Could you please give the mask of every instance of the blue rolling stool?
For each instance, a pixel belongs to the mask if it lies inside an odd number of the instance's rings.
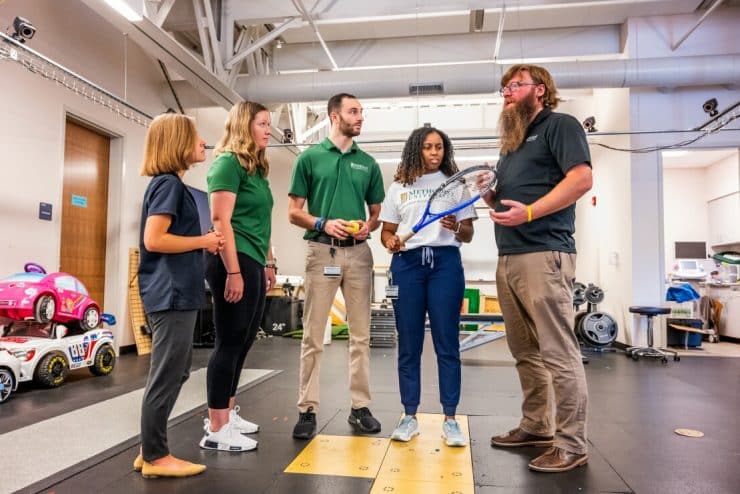
[[[672,309],[663,307],[637,306],[630,306],[628,312],[646,316],[647,318],[647,335],[648,347],[627,347],[626,352],[627,356],[631,356],[635,360],[639,360],[640,356],[647,357],[660,358],[663,364],[667,364],[668,360],[667,356],[673,353],[673,361],[679,361],[680,359],[677,352],[663,348],[653,348],[653,317],[664,314],[669,314]]]

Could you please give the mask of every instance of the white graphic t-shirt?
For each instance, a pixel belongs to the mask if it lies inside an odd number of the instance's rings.
[[[406,186],[394,181],[390,186],[383,201],[379,218],[383,222],[398,224],[397,235],[402,235],[411,231],[413,226],[421,219],[428,200],[432,194],[448,177],[439,171],[435,173],[423,175],[417,179],[413,184]],[[405,243],[405,251],[424,246],[460,246],[461,242],[457,241],[453,232],[442,227],[438,220],[423,228]],[[473,204],[455,213],[458,222],[467,219],[478,219]]]

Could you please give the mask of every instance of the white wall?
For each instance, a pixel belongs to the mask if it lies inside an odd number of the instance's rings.
[[[697,242],[708,241],[709,233],[707,218],[707,201],[705,196],[707,188],[706,168],[680,168],[676,169],[665,169],[663,173],[664,193],[663,209],[664,213],[665,241],[664,250],[666,274],[672,270],[675,259],[675,242]]]
[[[710,165],[706,169],[706,185],[705,200],[708,201],[722,197],[740,190],[740,153],[736,152],[719,161]]]
[[[4,154],[4,166],[0,167],[0,181],[3,185],[0,216],[0,230],[5,232],[0,259],[0,272],[3,276],[21,270],[24,262],[35,261],[54,271],[59,268],[61,208],[65,118],[68,113],[116,136],[111,147],[105,304],[104,311],[114,313],[119,323],[113,328],[119,346],[134,342],[129,327],[126,301],[128,282],[128,249],[138,245],[140,205],[147,181],[138,174],[143,152],[144,128],[78,96],[10,61],[1,61],[0,102],[4,124],[0,128],[0,146]],[[75,8],[72,16],[68,9],[74,1],[37,0],[33,2],[10,0],[0,4],[0,24],[9,26],[16,15],[27,17],[39,30],[28,46],[96,83],[122,96],[126,85],[129,102],[150,114],[162,112],[168,103],[160,101],[161,85],[158,65],[132,43],[128,43],[127,74],[123,54],[124,38],[86,8]],[[38,220],[38,202],[50,202],[53,206],[53,221]]]
[[[632,231],[631,250],[632,256],[630,284],[632,288],[630,303],[636,305],[663,305],[665,301],[665,253],[663,196],[674,192],[664,187],[659,152],[631,154],[631,219]],[[638,18],[627,19],[626,27],[625,51],[631,58],[737,53],[740,33],[737,29],[737,22],[740,17],[740,9],[725,9],[722,16],[709,16],[675,52],[670,46],[696,23],[697,15]],[[638,88],[630,90],[630,131],[693,129],[709,120],[701,107],[703,102],[711,98],[718,98],[720,111],[740,100],[740,92],[736,87],[725,87]],[[676,132],[675,134],[635,134],[630,137],[630,148],[639,148],[675,144],[696,135]],[[719,132],[711,135],[687,147],[737,147],[737,132]],[[645,344],[645,318],[633,316],[625,341],[640,344]],[[655,345],[660,346],[665,340],[665,331],[657,331]]]

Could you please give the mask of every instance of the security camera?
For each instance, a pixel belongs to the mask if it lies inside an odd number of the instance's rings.
[[[718,107],[718,102],[716,98],[712,98],[703,103],[702,108],[704,112],[708,113],[710,117],[714,117],[718,114],[717,105]]]
[[[32,39],[36,31],[36,29],[29,20],[19,16],[14,19],[13,23],[13,27],[15,32],[11,35],[14,39],[22,43],[24,43],[28,39]]]
[[[585,119],[582,123],[582,124],[584,128],[587,132],[596,132],[598,131],[595,126],[596,121],[594,116],[590,116]]]
[[[294,134],[291,128],[286,128],[284,129],[283,130],[283,137],[282,141],[284,144],[288,144],[293,143]]]

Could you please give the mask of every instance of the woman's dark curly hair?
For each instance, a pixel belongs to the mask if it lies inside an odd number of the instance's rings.
[[[433,127],[422,127],[414,130],[410,135],[405,143],[400,162],[395,174],[394,179],[404,185],[411,185],[416,179],[424,174],[424,166],[422,156],[422,151],[424,142],[427,136],[432,133],[437,133],[442,139],[444,151],[444,155],[440,167],[440,171],[449,177],[459,170],[454,160],[454,151],[450,139],[446,133]]]

